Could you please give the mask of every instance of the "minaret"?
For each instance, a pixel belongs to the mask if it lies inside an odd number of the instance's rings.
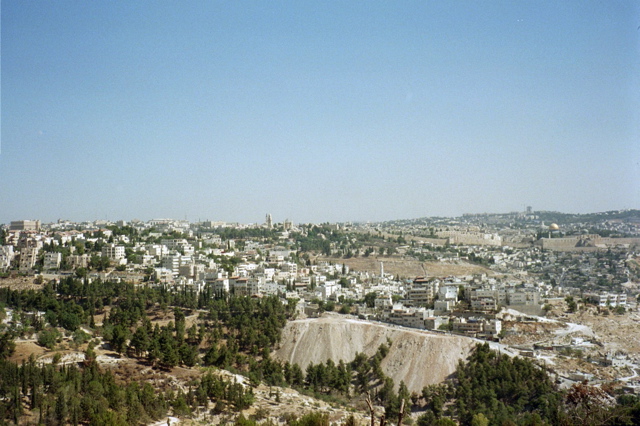
[[[266,226],[268,229],[272,229],[273,225],[272,218],[271,214],[268,213],[266,216]]]

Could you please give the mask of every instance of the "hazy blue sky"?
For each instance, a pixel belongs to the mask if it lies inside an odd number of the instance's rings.
[[[478,212],[505,212],[525,209],[589,212],[640,207],[640,1],[198,1],[6,1],[2,1],[2,141],[0,157],[0,222],[30,218],[43,220],[146,219],[165,217],[262,223],[268,211],[276,221],[310,222],[393,219]]]

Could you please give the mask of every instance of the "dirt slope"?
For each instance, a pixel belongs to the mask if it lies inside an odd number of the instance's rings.
[[[299,364],[304,371],[308,364],[323,362],[330,358],[336,363],[341,359],[346,362],[351,361],[359,351],[373,356],[380,344],[386,343],[388,337],[393,342],[389,353],[381,365],[386,375],[394,379],[396,386],[403,380],[411,391],[420,392],[425,385],[439,383],[454,371],[459,360],[467,357],[475,342],[465,337],[443,335],[367,322],[338,316],[328,316],[316,319],[303,319],[289,322],[285,328],[279,349],[273,354],[276,358]]]

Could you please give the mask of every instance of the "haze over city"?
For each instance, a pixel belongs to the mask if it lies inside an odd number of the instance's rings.
[[[261,223],[269,211],[277,222],[288,218],[296,222],[362,221],[524,210],[524,206],[577,213],[640,207],[640,3],[632,1],[606,2],[165,2],[144,3],[126,2],[33,1],[2,3],[2,136],[0,153],[0,224],[20,219],[68,220],[182,218]]]

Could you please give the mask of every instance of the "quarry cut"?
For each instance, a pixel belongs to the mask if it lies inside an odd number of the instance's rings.
[[[381,344],[386,344],[389,338],[392,342],[389,353],[381,364],[384,373],[395,381],[396,388],[403,380],[410,391],[420,392],[425,385],[441,383],[455,371],[458,361],[466,359],[477,342],[472,339],[460,336],[455,336],[380,324],[336,315],[328,315],[320,318],[310,318],[291,321],[285,326],[280,344],[274,355],[278,359],[298,364],[304,371],[310,363],[323,363],[331,358],[336,364],[340,361],[349,362],[354,359],[356,353],[364,353],[369,356],[373,355]]]

